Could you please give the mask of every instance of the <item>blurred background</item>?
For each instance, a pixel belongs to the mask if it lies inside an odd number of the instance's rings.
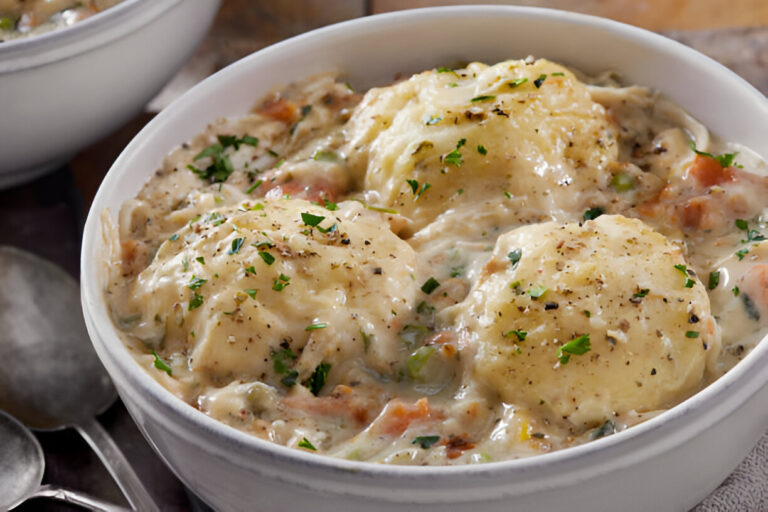
[[[91,201],[103,177],[121,150],[154,115],[194,84],[234,61],[272,43],[326,25],[363,16],[410,8],[468,3],[509,4],[555,8],[606,17],[661,33],[689,45],[721,62],[749,81],[764,93],[768,95],[768,0],[537,0],[468,2],[421,0],[224,0],[210,31],[194,55],[184,67],[142,112],[119,129],[79,153],[71,162],[49,175],[27,184],[0,191],[0,244],[21,247],[59,264],[74,276],[78,276],[80,233]],[[119,503],[125,503],[117,488],[85,443],[72,431],[37,434],[46,452],[47,466],[45,481],[68,485]],[[99,418],[114,436],[166,510],[202,510],[157,458],[138,433],[120,402]],[[77,510],[49,502],[31,501],[20,510]]]

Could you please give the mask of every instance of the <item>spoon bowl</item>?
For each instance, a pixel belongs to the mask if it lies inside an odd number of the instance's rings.
[[[0,437],[3,441],[0,445],[0,510],[8,510],[22,503],[40,487],[44,471],[44,458],[41,446],[30,430],[23,425],[17,420],[0,410]]]
[[[131,466],[104,428],[95,420],[95,416],[107,409],[115,400],[117,395],[109,377],[92,348],[84,323],[77,281],[55,265],[19,249],[0,245],[0,327],[0,409],[7,411],[29,427],[38,430],[52,430],[74,427],[94,450],[135,509],[150,512],[158,509]]]
[[[85,422],[107,409],[117,397],[109,377],[92,348],[84,323],[79,298],[79,287],[75,280],[60,268],[29,253],[10,247],[0,247],[0,316],[0,408],[10,413],[29,427],[38,430],[56,430]]]

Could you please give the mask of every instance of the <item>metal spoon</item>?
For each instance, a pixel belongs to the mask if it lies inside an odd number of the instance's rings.
[[[75,428],[94,450],[117,483],[133,508],[145,512],[160,511],[120,450],[95,417],[116,400],[116,392],[92,347],[84,324],[79,297],[79,287],[75,280],[57,266],[26,252],[10,247],[0,247],[0,408],[8,412],[32,429],[53,430],[69,427]]]
[[[89,495],[68,489],[50,485],[41,486],[45,463],[42,448],[31,431],[10,415],[0,411],[0,439],[4,440],[0,446],[0,510],[9,510],[34,497],[44,497],[56,499],[84,507],[97,512],[127,512],[127,509],[108,503]]]

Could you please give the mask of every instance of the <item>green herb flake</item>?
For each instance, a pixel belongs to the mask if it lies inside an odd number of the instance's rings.
[[[12,30],[15,28],[16,22],[13,18],[9,17],[0,17],[0,30]]]
[[[422,380],[422,373],[428,361],[437,350],[434,346],[427,345],[419,348],[410,356],[406,362],[406,369],[408,377],[413,380]]]
[[[321,362],[315,369],[309,378],[304,383],[305,387],[315,396],[318,396],[326,382],[328,374],[331,368],[331,363]]]
[[[275,261],[275,257],[268,252],[266,251],[259,251],[258,253],[262,260],[268,265],[272,265]]]
[[[170,238],[169,236],[169,241],[175,241],[179,239],[179,237],[178,233],[174,233]]]
[[[455,278],[453,277],[458,277],[462,276],[465,270],[464,266],[455,266],[457,267],[452,267],[450,273],[450,277]]]
[[[247,294],[253,299],[256,297],[258,290],[254,289],[244,289],[243,291]]]
[[[548,291],[546,287],[537,285],[527,289],[526,293],[534,299],[541,298]]]
[[[286,160],[284,158],[280,160],[274,165],[275,168],[279,168],[280,167],[284,164]]]
[[[735,255],[736,255],[739,261],[741,261],[749,252],[749,250],[747,249],[742,249],[738,251],[736,251]]]
[[[462,137],[458,142],[455,149],[446,155],[443,160],[446,164],[454,166],[459,167],[463,164],[462,153],[458,150],[466,143],[466,139]]]
[[[182,268],[184,272],[187,272],[189,268],[189,261],[185,256],[182,261]]]
[[[714,272],[710,272],[708,280],[708,289],[711,290],[715,289],[718,286],[720,277],[720,272],[718,271],[712,271]]]
[[[522,249],[515,249],[507,254],[507,256],[513,266],[517,264],[520,260],[522,255]]]
[[[274,279],[272,289],[275,291],[281,291],[290,284],[290,278],[281,273],[278,278]]]
[[[712,158],[714,159],[724,168],[733,166],[739,168],[743,168],[743,166],[735,162],[735,158],[738,152],[731,153],[727,153],[720,155],[714,155],[710,153],[697,150],[694,140],[689,140],[689,145],[696,155]],[[746,229],[745,227],[740,229]]]
[[[470,101],[473,103],[488,101],[495,100],[496,96],[494,95],[482,95],[472,98]]]
[[[306,212],[302,212],[301,217],[304,224],[311,227],[315,227],[319,225],[325,218],[324,216],[313,215],[313,214]]]
[[[203,265],[205,265],[205,261],[204,257],[200,256],[195,258],[197,262],[198,262]]]
[[[279,157],[280,156],[278,153],[271,149],[268,149],[267,151],[269,155],[275,158]]]
[[[432,293],[436,289],[440,286],[440,283],[431,276],[421,287],[421,289],[424,293],[428,295]]]
[[[507,85],[511,88],[515,88],[527,82],[529,78],[522,77],[524,78],[517,78],[507,83]]]
[[[240,237],[239,237],[232,240],[231,247],[229,251],[228,252],[229,255],[233,255],[238,253],[240,250],[243,244],[245,239]]]
[[[593,220],[604,214],[605,212],[604,208],[599,206],[598,206],[587,209],[583,215],[583,220]]]
[[[634,293],[633,296],[633,297],[638,298],[642,298],[648,295],[648,294],[650,290],[648,289],[640,289],[640,290]]]
[[[336,203],[332,202],[325,198],[323,198],[324,207],[330,211],[334,211],[338,210],[338,206]]]
[[[196,292],[194,292],[193,295],[192,299],[190,299],[188,307],[188,311],[191,311],[198,308],[199,307],[203,304],[204,297]]]
[[[305,328],[305,331],[310,331],[322,329],[328,327],[328,323],[316,323],[310,325]]]
[[[304,448],[313,451],[317,451],[316,447],[305,437],[304,437],[299,441],[297,446],[300,448]]]
[[[200,288],[203,284],[207,282],[207,280],[202,278],[197,277],[193,275],[190,282],[187,286],[192,290],[195,290]]]
[[[582,355],[589,351],[591,347],[590,344],[590,338],[589,334],[584,334],[573,339],[567,343],[561,346],[557,350],[556,355],[561,364],[568,364],[571,355]]]
[[[430,126],[434,125],[441,121],[442,121],[442,117],[436,116],[431,116],[425,123],[425,125]]]
[[[565,73],[561,72],[555,72],[550,75],[552,76],[556,76],[561,77],[565,76]]]
[[[534,84],[537,89],[541,87],[545,80],[546,80],[547,76],[546,74],[541,74],[534,80]]]
[[[477,148],[478,153],[482,155],[487,155],[487,150],[484,145],[478,145]]]
[[[700,334],[696,331],[686,331],[685,333],[685,337],[688,338],[698,338]]]
[[[250,267],[246,267],[245,270],[246,274],[250,274],[257,275],[256,271],[254,266],[248,266]]]
[[[587,310],[582,311],[587,318],[591,318],[591,311]]]
[[[739,296],[740,294],[740,290],[738,286],[734,286],[731,290],[734,296]]]
[[[160,358],[156,351],[153,348],[152,353],[154,357],[154,367],[160,370],[166,372],[170,376],[172,376],[172,368]]]
[[[735,222],[735,226],[739,229],[745,231],[749,230],[748,229],[748,223],[746,220],[742,219],[736,219]]]
[[[440,440],[440,436],[434,435],[432,436],[418,436],[412,440],[412,444],[420,446],[423,449],[429,449]]]
[[[252,193],[255,190],[262,184],[263,184],[263,180],[260,179],[255,182],[247,189],[245,193],[248,194]]]
[[[525,340],[527,336],[527,331],[521,330],[511,330],[506,332],[502,335],[504,338],[508,338],[514,335],[517,339],[517,340],[521,342]]]

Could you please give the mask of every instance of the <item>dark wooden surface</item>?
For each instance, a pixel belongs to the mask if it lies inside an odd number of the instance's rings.
[[[121,150],[157,111],[199,80],[241,57],[269,44],[316,27],[368,14],[416,6],[456,3],[425,0],[301,0],[283,1],[225,0],[210,33],[189,63],[148,107],[121,128],[80,153],[70,162],[55,172],[36,181],[0,192],[0,244],[20,247],[55,262],[77,277],[81,231],[89,206],[101,180]],[[666,0],[522,0],[518,2],[494,2],[557,7],[606,16],[661,31],[718,59],[749,80],[764,92],[768,92],[768,2],[764,0],[684,0],[673,2]],[[47,468],[44,481],[70,486],[125,505],[121,494],[93,453],[73,430],[37,434],[46,452]],[[189,510],[197,507],[183,487],[152,452],[119,401],[98,419],[114,436],[165,510]],[[33,500],[18,510],[77,510],[57,503]]]

